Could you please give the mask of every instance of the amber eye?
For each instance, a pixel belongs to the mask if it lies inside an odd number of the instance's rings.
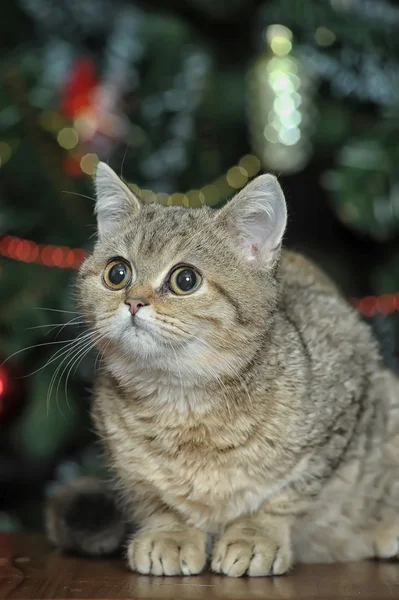
[[[202,279],[201,275],[193,268],[188,266],[183,266],[175,269],[171,274],[169,280],[169,286],[172,292],[178,295],[186,295],[194,292],[198,288],[201,283]]]
[[[109,288],[113,290],[120,290],[127,286],[130,283],[132,275],[132,271],[131,267],[129,263],[123,259],[119,258],[115,258],[110,261],[105,268],[103,274],[103,281],[105,285]]]

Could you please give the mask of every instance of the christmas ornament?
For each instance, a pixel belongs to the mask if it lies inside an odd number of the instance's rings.
[[[97,84],[97,79],[94,61],[88,57],[81,57],[74,64],[69,75],[66,79],[61,92],[61,111],[64,116],[72,120],[83,111],[87,110],[92,105],[94,90]]]
[[[270,25],[266,31],[267,49],[259,56],[249,71],[247,97],[249,126],[253,149],[260,159],[265,169],[270,169],[283,173],[292,173],[302,170],[309,160],[312,152],[310,136],[316,116],[313,101],[315,80],[305,68],[301,61],[292,54],[292,31],[281,25]]]
[[[0,424],[11,421],[12,420],[19,415],[24,404],[25,396],[25,392],[21,377],[19,372],[15,366],[12,366],[0,359]]]
[[[117,107],[121,94],[121,87],[118,83],[118,77],[111,80],[98,81],[94,61],[86,57],[76,60],[61,92],[61,113],[67,118],[73,120],[73,127],[64,127],[58,131],[57,140],[59,145],[67,150],[73,150],[80,143],[104,156],[109,152],[114,143],[126,136],[129,126],[127,120],[117,113]],[[65,170],[72,176],[77,176],[83,174],[80,163],[84,154],[75,154],[65,157],[64,166]]]
[[[107,157],[117,143],[122,142],[127,143],[131,126],[128,118],[122,111],[123,100],[127,92],[131,92],[138,85],[138,73],[132,64],[142,56],[143,48],[138,38],[142,16],[141,12],[131,7],[126,7],[118,12],[106,47],[103,72],[101,80],[97,80],[95,65],[91,58],[80,58],[74,66],[64,88],[62,96],[62,106],[63,114],[73,120],[75,128],[59,132],[62,138],[60,144],[67,149],[74,148],[78,142],[83,143],[89,150],[103,157]]]

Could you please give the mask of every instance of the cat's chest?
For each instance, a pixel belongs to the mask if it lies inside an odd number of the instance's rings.
[[[241,514],[256,511],[265,495],[265,488],[262,484],[262,477],[248,476],[249,466],[241,463],[234,455],[236,451],[230,451],[231,457],[221,457],[218,451],[206,450],[199,445],[187,446],[183,445],[174,453],[168,452],[163,445],[153,440],[139,443],[131,450],[138,458],[136,475],[140,475],[140,479],[156,489],[164,502],[178,510],[193,524],[215,531],[222,522],[236,518]]]
[[[174,426],[169,421],[158,425],[131,417],[121,428],[121,421],[113,425],[108,421],[108,437],[115,467],[126,486],[133,488],[140,482],[155,490],[164,502],[176,509],[191,523],[214,532],[228,520],[256,511],[268,495],[272,494],[278,483],[272,478],[266,476],[268,460],[266,456],[263,464],[255,465],[253,459],[254,443],[243,425],[237,425],[232,432],[226,427],[214,428]]]

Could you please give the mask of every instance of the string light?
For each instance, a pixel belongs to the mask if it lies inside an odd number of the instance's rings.
[[[6,142],[4,141],[0,141],[0,167],[4,165],[11,157],[12,153],[12,149],[10,145]]]
[[[248,180],[248,176],[247,172],[243,167],[239,166],[235,166],[230,168],[227,174],[226,178],[227,182],[232,188],[237,189],[244,187]]]
[[[65,149],[70,150],[76,147],[79,141],[79,137],[77,131],[73,128],[69,127],[65,127],[59,131],[57,138],[58,144]]]
[[[399,310],[399,293],[394,294],[386,294],[379,296],[369,296],[359,299],[355,298],[351,298],[352,303],[365,317],[371,317],[377,314],[383,314],[390,315]]]
[[[52,267],[65,268],[79,268],[87,253],[82,249],[77,248],[73,249],[63,246],[40,244],[14,236],[6,235],[0,241],[0,255],[16,260],[28,263],[34,263]]]
[[[220,176],[212,182],[203,186],[202,188],[189,190],[185,193],[177,192],[170,194],[162,192],[156,193],[149,189],[141,188],[136,184],[131,182],[126,182],[129,188],[146,202],[154,202],[165,205],[172,206],[199,207],[205,204],[210,206],[215,205],[224,200],[230,195],[236,192],[246,184],[250,178],[254,177],[259,171],[261,167],[259,159],[254,155],[249,154],[244,156],[239,160],[238,164],[230,168],[225,176]],[[84,154],[80,161],[80,167],[77,168],[89,175],[94,175],[99,158],[97,154],[94,153]],[[76,166],[74,162],[72,166]]]
[[[288,55],[291,51],[292,47],[292,32],[286,27],[282,25],[272,25],[267,28],[266,35],[267,40],[274,54],[278,56],[284,56]]]
[[[83,156],[80,162],[80,167],[83,172],[89,175],[94,175],[96,170],[97,163],[99,162],[99,159],[97,155],[93,153],[88,153]]]
[[[296,56],[293,45],[293,32],[284,25],[269,25],[265,31],[266,47],[249,69],[247,83],[248,87],[247,104],[250,134],[252,146],[264,166],[274,171],[289,174],[301,171],[310,159],[312,150],[310,135],[314,121],[314,89],[316,80],[299,56]]]
[[[169,194],[162,192],[155,193],[151,190],[143,189],[131,182],[126,182],[130,189],[135,193],[141,196],[145,202],[155,202],[165,205],[170,205],[190,207],[199,207],[205,204],[210,206],[218,204],[244,186],[248,180],[258,174],[261,168],[260,160],[256,155],[248,154],[240,158],[237,164],[232,166],[225,175],[220,176],[215,180],[198,189],[189,190],[184,193],[177,193]],[[57,114],[49,112],[41,116],[41,126],[55,135],[60,146],[69,151],[64,161],[64,167],[68,174],[76,177],[83,173],[94,176],[99,157],[96,153],[75,152],[82,146],[79,142],[80,124],[79,118],[75,119],[73,128]]]
[[[126,182],[129,188],[146,202],[154,202],[166,205],[172,206],[199,207],[205,204],[211,206],[218,204],[244,186],[250,178],[254,177],[260,170],[261,166],[259,159],[254,155],[249,154],[244,156],[239,160],[238,164],[230,168],[224,176],[220,176],[215,180],[199,189],[192,189],[184,193],[176,192],[172,194],[161,192],[156,193],[149,189],[141,188],[136,184],[131,182]],[[80,169],[85,173],[92,176],[95,174],[96,166],[99,161],[98,155],[94,153],[84,154],[80,161]]]

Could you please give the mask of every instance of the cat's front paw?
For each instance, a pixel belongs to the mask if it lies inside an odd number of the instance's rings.
[[[213,571],[234,577],[240,577],[244,575],[253,576],[262,576],[281,575],[287,572],[292,565],[292,552],[288,544],[279,544],[270,537],[259,535],[250,535],[246,536],[238,533],[234,535],[226,533],[216,544],[214,548],[211,567]]]
[[[132,570],[142,574],[149,574],[161,576],[186,575],[193,575],[198,574],[204,569],[206,562],[206,536],[202,532],[192,529],[180,531],[152,531],[138,532],[129,543],[127,555],[129,565]]]
[[[399,523],[389,528],[385,528],[375,532],[373,538],[374,557],[383,560],[399,559]]]

